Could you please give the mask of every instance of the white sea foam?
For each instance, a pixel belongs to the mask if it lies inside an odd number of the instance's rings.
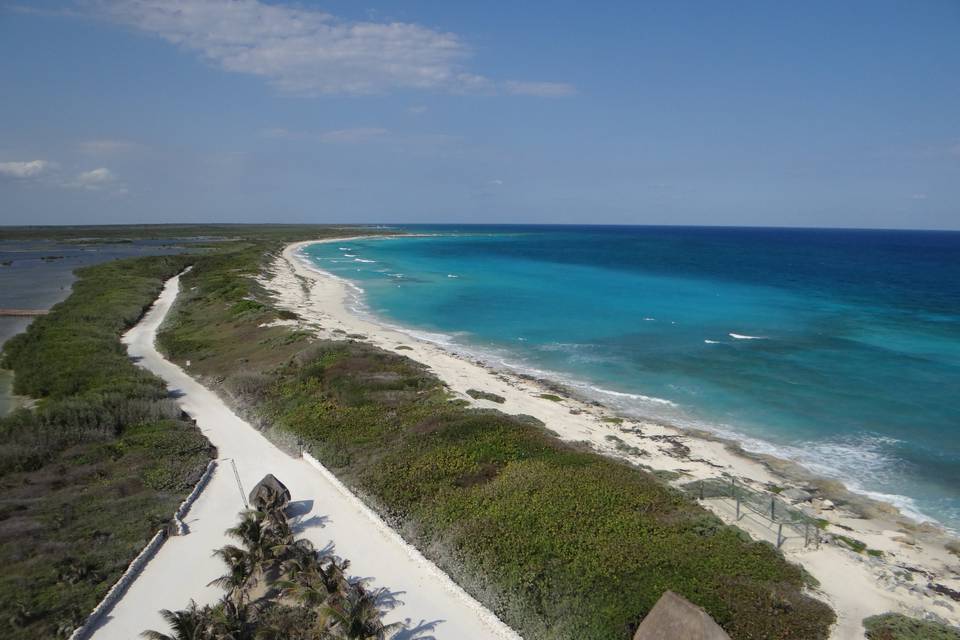
[[[454,274],[447,274],[447,278],[459,278],[459,276]]]
[[[758,340],[767,339],[767,336],[754,336],[741,334],[731,333],[727,334],[732,338],[740,340]]]
[[[675,407],[677,406],[673,401],[661,398],[639,394],[616,391],[594,386],[587,387],[595,392],[616,397],[627,398],[634,400],[668,406]]]
[[[373,260],[359,258],[356,258],[355,257],[354,262],[365,263],[374,263],[377,261]]]
[[[644,317],[643,320],[646,321],[655,321],[656,319],[657,318],[649,317]]]
[[[718,344],[721,342],[717,341],[708,339],[704,339],[704,343],[709,344]]]
[[[350,258],[357,257],[355,256],[357,255],[353,254],[344,253],[343,256],[346,257],[352,257]]]

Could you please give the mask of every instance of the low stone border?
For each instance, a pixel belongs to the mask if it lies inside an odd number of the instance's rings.
[[[85,640],[95,628],[103,614],[110,610],[124,594],[129,586],[139,575],[145,565],[159,550],[168,537],[167,529],[160,529],[138,555],[128,566],[126,570],[89,615],[81,626],[74,630],[67,640]],[[176,531],[176,535],[185,535],[189,532],[183,519],[210,479],[217,466],[217,461],[212,459],[189,495],[180,505],[174,514],[173,518]]]
[[[193,503],[198,497],[212,476],[217,466],[217,460],[211,459],[206,469],[187,498],[181,503],[174,515],[174,521],[177,535],[186,535],[189,530],[183,520]]]
[[[83,623],[69,636],[69,640],[83,640],[92,632],[103,614],[112,608],[139,574],[144,566],[157,552],[167,538],[166,530],[161,528],[128,567],[124,573],[112,587]]]

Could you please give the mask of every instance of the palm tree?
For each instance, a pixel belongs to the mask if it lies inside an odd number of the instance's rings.
[[[141,633],[141,637],[151,640],[205,640],[212,637],[208,633],[210,622],[210,611],[209,607],[198,608],[192,599],[186,610],[177,611],[161,610],[160,614],[171,629],[174,634],[168,635],[152,630],[148,630]]]
[[[390,632],[402,626],[401,623],[383,624],[382,619],[383,613],[378,607],[376,595],[365,590],[359,585],[355,585],[343,596],[333,596],[326,604],[321,607],[320,618],[329,637],[339,640],[385,640]]]
[[[256,617],[259,609],[254,605],[238,604],[228,598],[224,598],[219,604],[212,608],[210,614],[212,637],[218,640],[249,640],[253,638],[256,627]]]
[[[350,565],[349,560],[338,560],[335,558],[331,558],[328,564],[323,568],[322,575],[325,586],[329,594],[334,595],[345,595],[356,587],[349,582],[346,572]]]
[[[227,592],[227,596],[237,604],[242,604],[250,591],[256,583],[256,575],[259,564],[254,556],[248,551],[232,545],[227,545],[215,551],[214,555],[220,557],[227,566],[227,573],[210,582],[208,586],[219,586]]]
[[[284,574],[293,577],[297,573],[315,565],[320,564],[328,560],[331,556],[321,556],[310,541],[306,539],[295,539],[291,538],[287,541],[272,547],[271,552],[275,558],[281,559],[281,567]]]

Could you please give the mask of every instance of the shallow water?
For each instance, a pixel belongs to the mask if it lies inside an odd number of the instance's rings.
[[[75,277],[72,273],[78,268],[121,258],[175,253],[181,250],[168,240],[149,240],[111,244],[58,243],[47,241],[0,241],[0,308],[23,309],[48,309],[68,296]],[[0,317],[0,348],[11,337],[25,330],[33,319],[29,317]],[[6,415],[15,405],[12,396],[12,376],[9,372],[0,370],[0,416]]]
[[[442,232],[440,237],[368,240],[310,246],[307,251],[320,267],[355,282],[365,291],[358,303],[377,316],[519,370],[548,373],[625,412],[734,435],[750,448],[796,459],[819,473],[843,479],[855,488],[892,501],[914,515],[960,527],[960,351],[960,233],[623,227],[449,227],[408,230]]]

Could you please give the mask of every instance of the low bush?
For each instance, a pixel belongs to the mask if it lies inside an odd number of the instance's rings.
[[[866,637],[870,640],[960,640],[960,629],[937,622],[920,620],[895,613],[888,613],[865,618],[863,622],[866,631]]]
[[[467,389],[466,394],[475,399],[481,399],[491,401],[502,405],[505,401],[504,397],[494,393],[482,391],[474,389]]]

